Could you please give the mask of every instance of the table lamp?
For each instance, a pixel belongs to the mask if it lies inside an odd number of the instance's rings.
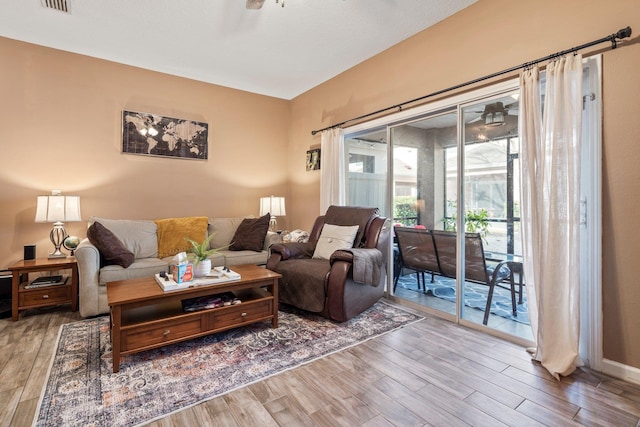
[[[65,258],[66,254],[61,251],[61,247],[65,239],[68,235],[63,226],[63,222],[81,221],[80,200],[80,196],[62,196],[60,190],[52,190],[52,194],[48,196],[38,196],[35,222],[39,223],[44,222],[53,222],[53,227],[50,233],[50,239],[54,247],[54,251],[49,254],[48,258]]]
[[[282,216],[286,215],[285,206],[285,197],[277,197],[271,196],[269,197],[262,197],[260,200],[260,217],[268,213],[270,214],[269,230],[275,232],[277,229],[277,216]]]

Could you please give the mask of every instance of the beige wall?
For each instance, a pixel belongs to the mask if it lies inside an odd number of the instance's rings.
[[[34,224],[35,197],[54,188],[82,196],[83,217],[95,215],[117,218],[155,218],[192,215],[226,216],[258,213],[258,197],[271,194],[287,196],[287,214],[283,227],[308,229],[319,212],[319,171],[305,171],[305,151],[321,142],[319,136],[311,137],[310,131],[602,37],[628,25],[640,33],[640,1],[616,0],[615,4],[601,0],[539,0],[531,3],[508,0],[481,0],[473,6],[288,102],[0,38],[0,269],[21,258],[24,243],[38,243],[38,256],[45,256],[51,245],[48,239],[49,224]],[[640,43],[604,53],[603,248],[604,357],[640,369],[640,289],[635,268],[640,229],[636,226],[640,200],[636,187],[640,179],[638,136],[640,132]],[[125,155],[120,153],[121,112],[125,108],[209,122],[209,161],[204,162]],[[71,233],[83,236],[83,224],[67,224]]]
[[[640,136],[640,46],[637,42],[640,31],[640,1],[633,0],[600,1],[590,0],[540,0],[533,2],[506,0],[481,0],[474,5],[296,98],[292,101],[290,159],[300,158],[309,147],[320,142],[320,136],[311,137],[311,131],[467,81],[606,36],[628,25],[635,31],[633,44],[604,54],[603,63],[604,112],[603,207],[603,259],[604,357],[640,369],[640,290],[636,257],[639,253],[640,230],[636,216],[640,209],[639,181]],[[292,161],[289,165],[292,200],[305,200],[291,207],[291,215],[298,224],[309,224],[319,209],[319,176],[308,173]],[[584,54],[608,47],[601,44]]]
[[[0,38],[0,269],[22,258],[23,244],[37,243],[37,257],[45,257],[52,248],[48,235],[51,225],[34,223],[36,195],[49,194],[51,189],[81,196],[83,219],[92,216],[148,219],[191,215],[224,216],[259,214],[259,197],[273,194],[287,196],[287,152],[289,121],[289,102],[64,52]],[[123,109],[201,121],[209,124],[209,161],[201,161],[121,154],[121,118]],[[84,237],[84,223],[67,223],[69,233]],[[286,225],[286,218],[280,218],[280,226]]]

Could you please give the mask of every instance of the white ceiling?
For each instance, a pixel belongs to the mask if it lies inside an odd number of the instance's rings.
[[[468,6],[478,0],[287,0],[283,8],[273,0],[267,0],[261,10],[246,10],[244,0],[67,0],[70,14],[43,7],[42,0],[1,0],[0,36],[220,85],[285,99],[291,99]]]

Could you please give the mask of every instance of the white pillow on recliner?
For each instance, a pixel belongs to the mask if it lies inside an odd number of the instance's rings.
[[[337,250],[344,249],[348,249],[352,248],[354,240],[360,226],[340,226],[329,224],[325,224],[317,243],[313,256],[312,258],[329,260],[332,253]]]

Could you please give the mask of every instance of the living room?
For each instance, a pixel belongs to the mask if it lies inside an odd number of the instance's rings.
[[[287,216],[277,219],[281,228],[309,230],[320,209],[320,172],[305,170],[305,151],[320,145],[320,136],[311,136],[311,131],[589,41],[627,26],[640,29],[640,12],[637,0],[585,2],[576,0],[558,2],[547,0],[527,4],[505,0],[481,0],[449,18],[290,100],[257,94],[0,37],[2,112],[0,135],[3,151],[0,173],[0,237],[0,267],[5,268],[22,258],[24,244],[36,243],[39,257],[45,257],[50,248],[48,234],[51,225],[34,223],[36,197],[58,187],[65,194],[80,195],[84,220],[92,216],[147,219],[202,215],[222,217],[258,214],[259,198],[270,194],[286,196]],[[638,42],[636,37],[617,50],[602,49],[603,55],[603,261],[603,356],[626,374],[639,379],[640,347],[637,341],[640,291],[636,285],[635,254],[640,231],[633,226],[640,203],[634,187],[640,176],[637,166],[640,102],[632,94],[640,93]],[[126,155],[121,152],[122,111],[128,109],[209,123],[209,159],[205,162]],[[85,236],[86,223],[67,223],[69,234]],[[588,53],[601,52],[597,46]]]

